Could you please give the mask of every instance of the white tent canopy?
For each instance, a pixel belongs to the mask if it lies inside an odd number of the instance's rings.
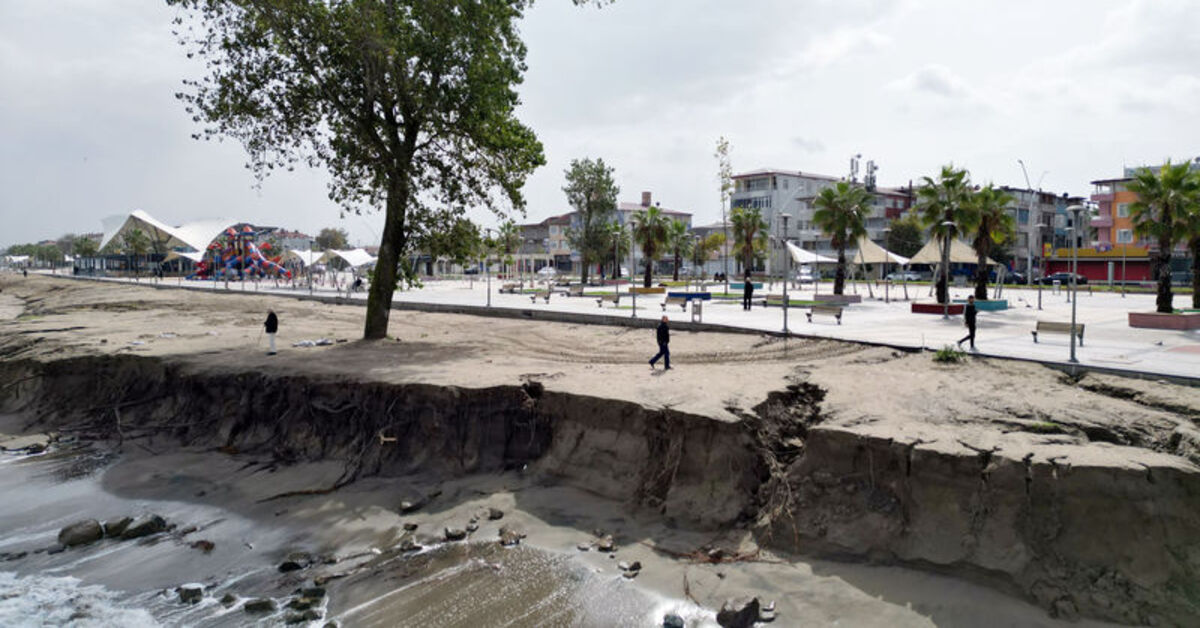
[[[286,256],[299,260],[306,267],[318,263],[325,258],[325,253],[317,251],[307,251],[292,249],[286,249]]]
[[[184,242],[191,248],[197,251],[204,252],[212,242],[222,235],[229,228],[238,223],[229,219],[215,219],[188,223],[174,229],[178,239]]]
[[[905,265],[909,263],[909,259],[891,252],[885,249],[866,237],[861,237],[857,243],[857,252],[855,258],[855,262],[859,264],[890,263]]]
[[[785,243],[795,263],[803,265],[805,264],[824,263],[837,263],[836,259],[829,258],[803,249],[789,242]]]
[[[164,249],[187,248],[202,252],[228,228],[234,225],[236,221],[224,219],[201,221],[186,224],[179,227],[172,227],[156,219],[144,211],[139,209],[126,216],[116,216],[107,218],[102,221],[105,231],[100,247],[101,251],[118,237],[133,229],[140,229]]]
[[[163,263],[182,258],[190,260],[196,263],[203,261],[205,253],[200,251],[194,252],[184,252],[172,251],[164,257]]]
[[[941,239],[936,237],[931,240],[909,260],[909,264],[927,264],[936,265],[941,263]],[[955,263],[974,264],[978,263],[978,255],[970,246],[958,239],[952,239],[949,254],[949,263]],[[989,265],[1000,265],[988,257],[985,262]]]
[[[320,258],[320,260],[329,260],[335,257],[339,258],[345,261],[352,267],[356,268],[367,265],[374,264],[377,259],[361,248],[357,248],[350,250],[330,250],[325,252]]]

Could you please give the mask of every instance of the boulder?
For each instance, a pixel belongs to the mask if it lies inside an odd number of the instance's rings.
[[[669,613],[664,616],[662,626],[664,628],[685,628],[685,620],[680,616],[673,613]]]
[[[230,607],[236,603],[238,598],[234,594],[230,593],[226,593],[220,600],[221,604],[226,607]]]
[[[407,522],[403,524],[403,529],[406,531],[414,531],[418,529],[418,524],[413,522]]]
[[[459,541],[465,539],[467,535],[466,531],[458,528],[444,528],[444,537],[446,541]]]
[[[507,526],[502,526],[499,532],[500,542],[501,546],[514,546],[519,544],[524,535],[518,531]]]
[[[499,520],[503,518],[504,514],[505,513],[501,510],[493,507],[489,507],[488,512],[488,520]]]
[[[316,610],[310,609],[300,613],[288,613],[284,618],[285,624],[291,625],[311,622],[321,619],[321,613]]]
[[[312,564],[312,556],[305,552],[293,552],[287,556],[286,560],[279,565],[278,569],[282,574],[307,568]]]
[[[311,609],[314,605],[314,600],[306,598],[295,598],[288,603],[288,608],[298,611],[305,611]]]
[[[140,517],[131,522],[128,526],[122,533],[120,538],[124,540],[134,539],[148,536],[165,531],[167,527],[166,521],[161,516],[154,514],[148,514]]]
[[[58,540],[61,545],[68,547],[87,544],[100,540],[103,536],[103,530],[99,522],[93,519],[87,519],[69,525],[61,529],[58,536]]]
[[[200,602],[204,596],[204,590],[202,585],[196,584],[185,584],[177,589],[181,603],[190,604],[195,604]]]
[[[615,549],[615,541],[612,535],[606,535],[596,542],[596,549],[600,552],[613,552]]]
[[[756,597],[729,599],[723,604],[716,618],[718,624],[724,628],[751,628],[759,617],[760,603]]]
[[[403,552],[412,552],[421,550],[422,546],[414,542],[414,540],[406,537],[400,542],[399,549]]]
[[[276,610],[276,604],[273,599],[261,598],[260,599],[248,600],[243,606],[243,610],[247,613],[261,613],[272,612]]]
[[[206,540],[199,540],[190,544],[191,548],[200,550],[206,554],[211,553],[216,546],[213,542]]]
[[[126,516],[104,522],[104,527],[105,535],[110,538],[119,538],[134,520],[130,517]]]
[[[312,599],[321,599],[325,597],[326,593],[326,589],[323,587],[308,587],[302,589],[300,593],[302,597]]]
[[[479,528],[478,523],[474,522],[470,522],[466,527],[467,532],[476,532]]]

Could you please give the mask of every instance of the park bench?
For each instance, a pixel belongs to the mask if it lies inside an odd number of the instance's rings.
[[[838,325],[840,325],[843,311],[843,307],[834,305],[813,305],[806,314],[809,323],[811,323],[813,315],[825,315],[835,317]]]
[[[1071,324],[1067,322],[1038,321],[1035,330],[1031,331],[1035,343],[1038,342],[1038,333],[1054,333],[1071,334]],[[1075,328],[1077,337],[1081,346],[1083,345],[1084,325],[1081,323],[1076,323]]]
[[[536,303],[537,298],[542,298],[548,305],[551,295],[551,290],[542,290],[534,292],[531,296],[531,303]]]
[[[681,307],[681,311],[687,311],[688,298],[684,297],[680,297],[668,296],[661,305],[663,311],[665,312],[668,306],[677,305]]]
[[[620,295],[619,293],[615,293],[611,294],[601,294],[597,300],[598,307],[602,307],[604,302],[611,302],[614,306],[619,305]]]
[[[521,284],[517,283],[506,283],[501,286],[499,293],[512,293],[514,294],[521,289]]]
[[[778,306],[782,307],[784,303],[784,299],[782,295],[777,295],[769,294],[760,300],[763,307],[770,306]]]
[[[584,286],[581,282],[580,284],[573,284],[569,285],[564,293],[565,296],[572,297],[576,296],[580,297],[584,296]]]

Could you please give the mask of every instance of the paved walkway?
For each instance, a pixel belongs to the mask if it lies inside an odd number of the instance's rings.
[[[1127,312],[1154,311],[1153,294],[1082,293],[1078,297],[1077,320],[1085,325],[1084,345],[1076,347],[1076,359],[1084,366],[1195,378],[1200,378],[1200,330],[1172,331],[1129,328]],[[864,302],[846,307],[841,326],[831,317],[815,317],[813,323],[806,323],[805,308],[789,308],[789,331],[794,335],[870,342],[910,348],[938,348],[954,342],[966,334],[961,316],[914,314],[910,311],[911,299],[933,302],[927,285],[908,287],[910,299],[885,302],[878,292],[870,299],[864,284],[857,286]],[[1011,306],[1007,311],[978,313],[977,354],[1066,364],[1069,357],[1069,337],[1064,334],[1043,334],[1035,344],[1030,333],[1038,320],[1069,322],[1072,310],[1065,289],[1056,294],[1048,287],[1041,292],[1042,310],[1037,309],[1037,289],[1005,287],[1004,296]],[[497,293],[502,281],[491,281],[491,308],[633,316],[632,302],[624,294],[618,309],[607,303],[598,308],[595,298],[554,295],[548,305],[541,300],[531,304],[529,295]],[[426,282],[424,288],[395,292],[395,301],[481,307],[488,303],[487,282],[481,278],[475,281],[441,280]],[[743,311],[739,301],[706,301],[703,311],[703,322],[774,332],[783,330],[783,308],[755,306],[750,312]],[[662,314],[662,294],[637,298],[637,317],[658,319]],[[225,284],[166,280],[161,285],[222,292]],[[274,288],[269,281],[258,286],[259,293],[308,294],[306,289]],[[665,312],[674,320],[690,320],[690,315],[673,306]],[[255,292],[254,284],[230,283],[230,292]],[[793,300],[812,298],[812,289],[789,292]],[[970,288],[952,288],[952,298],[965,300]],[[333,289],[316,289],[314,294],[326,296],[338,295]],[[1176,306],[1190,304],[1190,296],[1176,296]],[[894,285],[889,296],[903,296],[903,288]],[[350,299],[365,301],[365,292],[351,295]],[[610,288],[589,288],[593,291],[614,291]],[[824,284],[821,291],[829,292],[829,284]],[[755,292],[759,297],[768,291],[764,289]],[[782,291],[777,283],[772,293]]]

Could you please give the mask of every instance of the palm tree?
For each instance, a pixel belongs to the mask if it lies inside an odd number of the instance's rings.
[[[498,250],[504,254],[502,272],[508,275],[511,271],[510,267],[513,263],[513,253],[519,249],[521,240],[520,230],[512,219],[503,222],[499,225],[497,234],[496,243]]]
[[[768,236],[768,225],[758,208],[737,207],[732,210],[730,217],[734,235],[734,253],[742,261],[744,272],[749,272],[753,265],[754,258],[766,248]]]
[[[608,243],[607,248],[611,251],[613,268],[612,267],[611,277],[615,279],[621,276],[621,268],[620,261],[626,259],[630,250],[630,245],[628,235],[623,226],[618,221],[613,221],[605,224],[605,237]]]
[[[861,187],[845,182],[838,182],[835,186],[823,188],[814,201],[813,223],[827,235],[831,237],[833,247],[838,250],[837,265],[834,286],[834,294],[843,295],[846,273],[846,257],[845,252],[847,245],[866,235],[865,225],[870,210],[871,194]]]
[[[667,241],[669,219],[662,212],[659,207],[650,207],[646,211],[633,215],[633,235],[636,241],[641,245],[645,263],[644,287],[651,287],[653,265]]]
[[[135,277],[138,275],[139,263],[139,258],[147,253],[150,247],[150,239],[142,230],[134,228],[128,231],[123,235],[122,242],[124,252],[132,257],[132,264]]]
[[[94,257],[98,251],[98,243],[94,240],[85,236],[79,236],[74,241],[73,248],[77,258],[89,258],[89,268],[94,264]]]
[[[1138,200],[1130,205],[1130,216],[1134,224],[1134,233],[1140,237],[1153,238],[1159,247],[1153,259],[1153,273],[1157,279],[1156,311],[1163,313],[1173,313],[1170,267],[1173,246],[1187,236],[1189,216],[1200,202],[1200,177],[1190,171],[1189,162],[1173,165],[1169,160],[1156,172],[1148,168],[1139,169],[1126,188],[1138,195]]]
[[[941,266],[937,289],[937,303],[948,303],[949,269],[948,257],[950,243],[959,233],[971,231],[974,226],[974,213],[968,202],[971,195],[969,173],[965,170],[957,170],[951,165],[944,166],[936,181],[926,176],[917,191],[916,208],[920,215],[924,225],[929,228],[932,235],[941,239],[943,249]]]
[[[674,264],[673,281],[679,281],[679,274],[683,259],[690,254],[693,244],[692,236],[684,222],[674,218],[669,223],[667,234],[667,248],[673,252]]]
[[[1193,205],[1186,218],[1188,239],[1187,244],[1191,257],[1192,305],[1193,309],[1200,309],[1200,202]]]
[[[976,223],[972,245],[978,256],[976,276],[975,299],[986,300],[989,270],[986,264],[987,258],[991,255],[994,245],[1000,245],[1015,237],[1015,220],[1007,207],[1015,202],[1015,198],[1003,190],[995,188],[991,183],[971,195],[969,202]]]

